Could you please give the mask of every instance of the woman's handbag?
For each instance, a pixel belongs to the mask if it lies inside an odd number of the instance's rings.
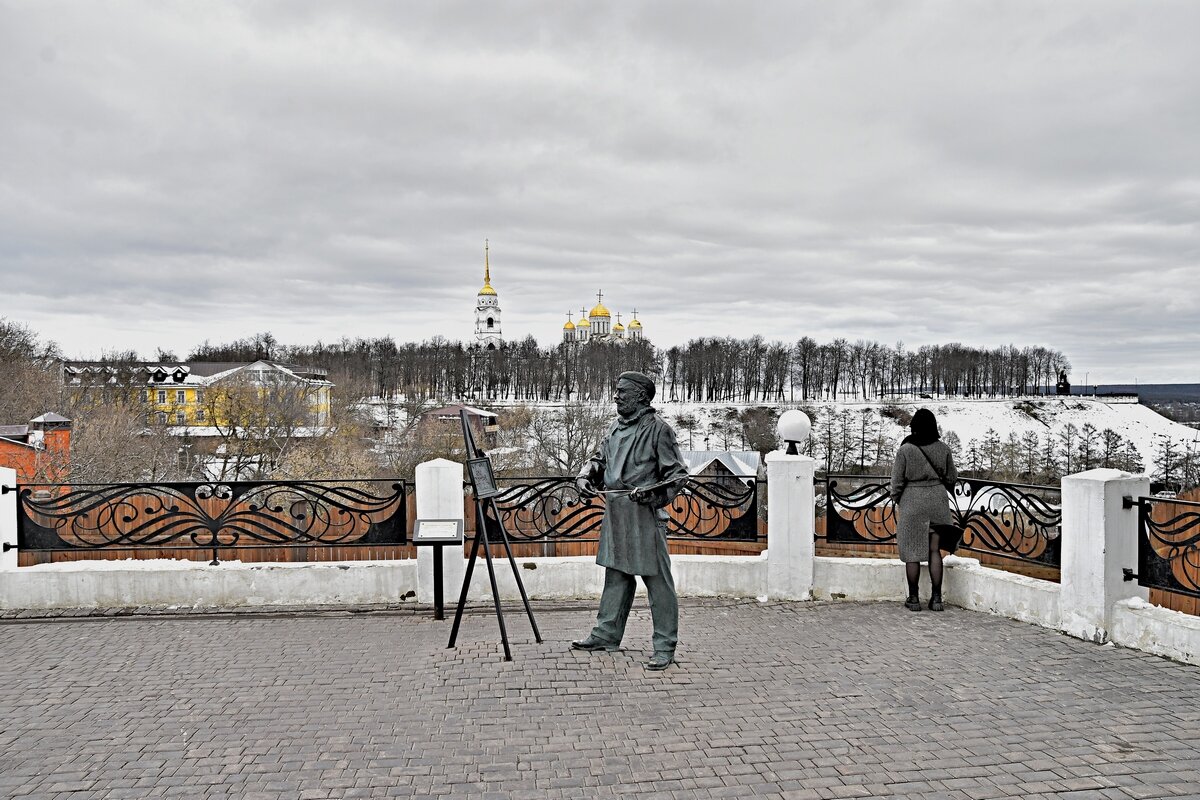
[[[963,528],[956,524],[932,524],[932,531],[939,536],[938,543],[939,549],[948,553],[954,553],[961,543],[962,536],[964,532]]]
[[[961,543],[964,528],[956,524],[940,524],[936,523],[931,525],[933,532],[939,536],[939,549],[948,553],[954,553]],[[922,453],[942,484],[949,490],[953,489],[953,484],[949,484],[944,475],[933,462],[923,448],[918,445],[918,448]]]

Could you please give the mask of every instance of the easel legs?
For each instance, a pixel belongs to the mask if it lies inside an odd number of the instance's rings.
[[[476,531],[471,552],[466,569],[449,641],[447,647],[452,649],[455,645],[475,565],[481,545],[483,549],[488,571],[494,606],[501,635],[506,661],[512,661],[511,650],[500,600],[494,564],[487,535],[488,527],[482,502],[477,502],[477,518]],[[542,641],[523,582],[521,578],[506,534],[501,526],[499,530],[502,542],[537,643]],[[498,521],[499,514],[493,502],[489,500]]]
[[[515,562],[507,535],[502,531],[502,540],[524,607],[526,611],[537,643],[542,643],[542,639],[534,617],[530,603],[517,566]],[[493,502],[493,513],[499,514]]]

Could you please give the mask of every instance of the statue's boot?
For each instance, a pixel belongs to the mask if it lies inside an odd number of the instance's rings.
[[[602,640],[590,634],[586,639],[571,641],[571,648],[586,651],[598,651],[602,650],[612,652],[620,650],[619,643],[613,643]]]
[[[664,670],[674,662],[674,656],[673,652],[655,652],[651,658],[644,665],[646,670],[659,671]]]

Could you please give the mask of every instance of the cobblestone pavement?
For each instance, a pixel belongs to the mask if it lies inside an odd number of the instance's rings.
[[[568,641],[587,633],[594,611],[593,603],[535,604],[545,643],[536,645],[519,606],[506,608],[515,660],[503,662],[496,620],[490,609],[471,609],[455,650],[445,649],[450,623],[433,621],[428,610],[227,614],[7,621],[0,623],[0,798],[72,798],[236,797],[251,800],[369,797],[492,798],[601,798],[630,795],[676,798],[1133,798],[1200,797],[1200,670],[1130,650],[1097,646],[1024,624],[956,609],[913,614],[898,604],[815,603],[769,604],[733,600],[687,601],[682,606],[680,663],[661,674],[642,670],[651,631],[644,599],[637,600],[624,653],[570,652]]]

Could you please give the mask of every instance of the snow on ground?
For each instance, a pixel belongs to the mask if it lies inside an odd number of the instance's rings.
[[[1085,397],[1060,397],[1038,396],[988,400],[932,398],[877,401],[812,401],[802,404],[758,404],[781,410],[802,405],[816,412],[816,424],[832,410],[836,413],[844,409],[855,411],[870,409],[877,414],[882,408],[894,406],[911,414],[921,407],[930,409],[937,416],[943,436],[953,430],[965,448],[972,440],[982,441],[990,428],[1005,440],[1011,432],[1020,436],[1031,430],[1043,439],[1047,432],[1057,435],[1070,423],[1078,429],[1088,422],[1100,432],[1110,428],[1135,446],[1147,464],[1152,463],[1163,436],[1180,443],[1191,441],[1200,442],[1200,431],[1167,419],[1148,407],[1134,402],[1111,402]],[[655,403],[668,420],[674,421],[679,414],[692,414],[704,421],[695,436],[701,436],[726,408],[745,409],[747,405],[676,403]],[[908,431],[887,419],[891,435],[898,438]],[[680,430],[680,438],[686,440],[687,434]]]
[[[1000,399],[934,398],[928,399],[910,397],[873,401],[839,401],[817,400],[783,403],[723,403],[669,402],[657,397],[654,405],[666,419],[674,424],[681,415],[695,416],[700,423],[692,434],[678,429],[679,438],[685,449],[704,449],[703,438],[709,436],[709,448],[720,449],[724,438],[713,432],[713,427],[729,409],[740,411],[753,407],[765,406],[779,412],[791,408],[803,407],[816,412],[814,430],[830,412],[871,410],[877,415],[885,407],[897,407],[911,414],[921,407],[929,408],[937,417],[943,435],[954,431],[964,448],[973,440],[981,442],[990,428],[1006,440],[1010,432],[1020,436],[1032,430],[1043,440],[1047,432],[1057,435],[1070,423],[1079,429],[1088,422],[1100,432],[1110,428],[1136,447],[1146,465],[1154,463],[1162,438],[1168,437],[1177,443],[1200,442],[1200,431],[1167,419],[1148,407],[1126,399],[1108,400],[1086,397],[1031,396]],[[508,400],[491,403],[477,403],[502,412],[505,407],[525,406],[555,409],[563,404]],[[887,435],[897,440],[907,433],[906,429],[885,418]],[[739,450],[742,444],[739,438],[730,445]],[[384,405],[376,399],[375,407]]]

